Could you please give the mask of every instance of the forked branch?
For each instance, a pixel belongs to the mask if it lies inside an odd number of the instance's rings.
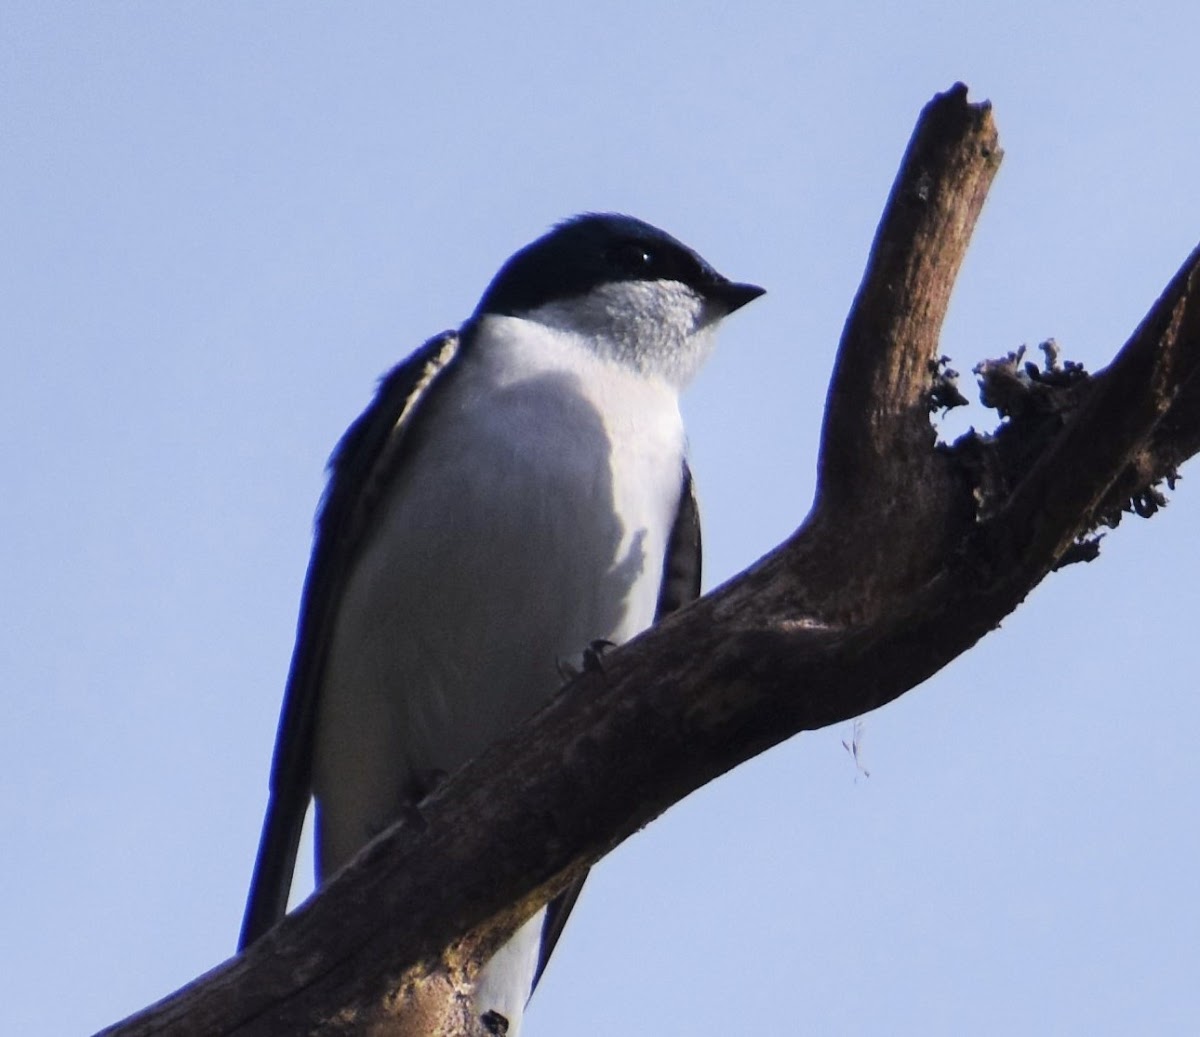
[[[1109,368],[1093,377],[1073,368],[1023,369],[1018,362],[990,366],[983,378],[1009,415],[994,437],[967,436],[951,447],[937,445],[928,414],[951,395],[940,366],[939,335],[952,287],[1001,154],[988,104],[970,104],[960,84],[931,101],[922,114],[890,196],[843,338],[829,394],[814,511],[794,536],[735,579],[603,659],[603,669],[583,674],[541,712],[446,782],[413,816],[381,835],[326,889],[242,955],[108,1032],[112,1037],[157,1034],[467,1034],[480,1032],[464,997],[476,968],[516,924],[586,867],[693,790],[795,733],[852,718],[896,698],[963,652],[994,627],[1057,565],[1080,556],[1089,531],[1158,493],[1152,488],[1200,446],[1200,302],[1196,291],[1200,252],[1193,253]]]

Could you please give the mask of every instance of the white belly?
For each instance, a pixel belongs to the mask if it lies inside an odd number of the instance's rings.
[[[624,641],[653,621],[668,534],[678,506],[682,475],[683,434],[675,392],[547,336],[529,340],[530,324],[510,318],[492,318],[429,413],[418,415],[426,434],[412,446],[372,537],[349,578],[335,627],[321,692],[314,779],[318,810],[319,872],[326,878],[396,816],[426,773],[454,770],[543,703],[562,683],[557,663],[572,660],[593,640]]]

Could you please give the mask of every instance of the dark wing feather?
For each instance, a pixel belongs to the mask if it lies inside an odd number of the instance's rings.
[[[452,366],[459,352],[460,334],[449,331],[431,340],[385,375],[370,406],[349,428],[331,457],[329,482],[318,515],[313,552],[303,590],[297,636],[282,707],[270,777],[270,792],[239,942],[242,951],[273,926],[285,915],[303,822],[312,792],[312,759],[317,699],[329,640],[347,573],[377,506],[387,477],[400,461],[414,414],[425,404],[444,372]]]
[[[656,622],[699,597],[701,584],[702,547],[698,506],[691,471],[685,459],[683,466],[681,494],[678,509],[668,540],[655,618]],[[575,905],[587,876],[586,872],[548,905],[543,925],[540,953],[534,980],[535,988],[559,939],[571,911]]]
[[[700,597],[701,582],[702,548],[699,512],[692,475],[685,459],[683,466],[683,477],[679,507],[668,541],[661,587],[655,617],[656,622]]]

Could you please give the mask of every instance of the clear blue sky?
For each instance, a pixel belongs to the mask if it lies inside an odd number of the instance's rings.
[[[800,523],[812,495],[816,437],[833,353],[886,194],[920,106],[958,78],[994,101],[1006,156],[956,293],[943,344],[958,368],[1054,334],[1069,356],[1096,367],[1112,356],[1200,236],[1200,8],[1195,4],[762,4],[87,4],[7,1],[0,10],[0,435],[5,458],[0,510],[0,651],[4,936],[0,944],[0,1033],[88,1033],[167,993],[232,953],[265,799],[267,769],[325,457],[382,372],[425,338],[467,316],[499,262],[558,218],[585,209],[628,210],[685,239],[728,275],[766,285],[771,293],[735,318],[685,404],[704,513],[709,587],[737,573]],[[1200,487],[1185,478],[1166,513],[1109,535],[1099,562],[1056,574],[975,651],[864,723],[864,777],[842,747],[850,725],[796,739],[711,785],[631,840],[597,868],[528,1017],[527,1035],[736,1033],[945,1034],[1200,1032],[1196,629]]]

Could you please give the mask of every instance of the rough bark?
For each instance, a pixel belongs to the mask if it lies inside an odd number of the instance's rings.
[[[989,105],[969,103],[958,84],[924,109],[892,191],[841,344],[828,397],[815,508],[796,534],[740,576],[603,659],[530,721],[454,776],[405,821],[381,835],[334,882],[248,951],[106,1033],[116,1037],[156,1034],[469,1034],[483,1032],[464,999],[475,968],[515,925],[586,867],[697,787],[796,733],[843,721],[887,703],[927,678],[994,628],[1053,568],[1095,554],[1091,531],[1131,510],[1149,514],[1162,498],[1155,485],[1200,447],[1200,299],[1195,289],[1200,250],[1192,254],[1111,365],[1095,376],[1050,361],[1040,369],[1012,357],[980,367],[986,394],[1006,418],[994,436],[968,435],[951,447],[937,445],[928,416],[957,395],[939,359],[939,333],[955,277],[1001,156]]]

